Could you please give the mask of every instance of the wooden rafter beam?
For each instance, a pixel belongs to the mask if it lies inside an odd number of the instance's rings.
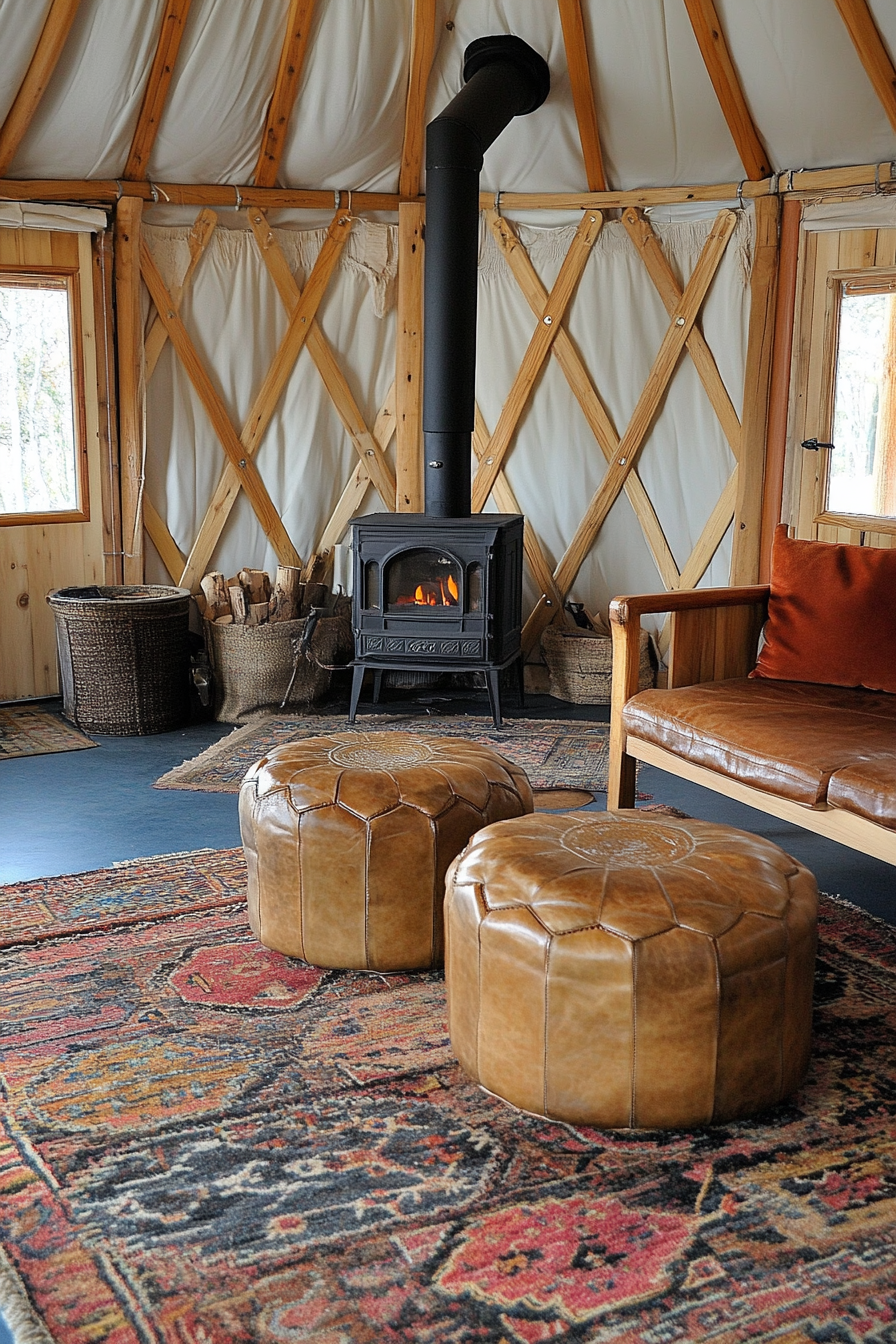
[[[0,177],[6,172],[35,114],[62,53],[65,43],[79,7],[80,0],[53,0],[30,64],[0,131]]]
[[[571,89],[585,166],[589,191],[604,191],[607,187],[598,128],[594,87],[588,56],[586,35],[581,0],[558,0],[559,9]]]
[[[137,180],[146,176],[149,157],[156,139],[187,17],[192,0],[166,0],[157,46],[123,174],[125,180]]]
[[[268,109],[262,143],[254,178],[256,187],[273,187],[276,182],[285,145],[289,121],[296,100],[303,65],[309,39],[315,0],[291,0],[288,15],[286,36],[282,47],[274,89]]]
[[[834,0],[865,70],[892,126],[896,130],[896,68],[882,38],[866,0]]]
[[[748,178],[758,180],[768,177],[771,172],[769,158],[750,113],[731,56],[717,12],[714,0],[684,0],[693,30],[717,98]]]
[[[415,195],[419,192],[424,148],[426,94],[435,44],[435,0],[414,0],[408,92],[406,105],[404,135],[399,180],[399,195]]]

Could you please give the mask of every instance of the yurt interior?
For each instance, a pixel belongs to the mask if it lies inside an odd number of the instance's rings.
[[[616,1341],[877,1341],[896,1338],[896,3],[869,0],[0,0],[0,1344],[165,1344]]]

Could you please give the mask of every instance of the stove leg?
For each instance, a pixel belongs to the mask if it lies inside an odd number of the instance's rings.
[[[490,707],[495,727],[499,729],[502,725],[500,698],[500,672],[491,669],[484,672],[488,694]]]
[[[355,666],[353,670],[353,676],[348,721],[350,724],[354,724],[364,676],[365,670],[364,666]]]
[[[383,671],[378,669],[373,672],[373,694],[372,699],[374,704],[378,704],[380,699],[383,675]]]

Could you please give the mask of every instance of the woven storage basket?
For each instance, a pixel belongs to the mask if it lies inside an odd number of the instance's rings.
[[[69,587],[49,593],[47,600],[54,614],[65,716],[86,731],[118,736],[144,735],[173,730],[189,717],[189,591],[178,587],[148,586]]]
[[[333,667],[347,663],[353,655],[353,642],[350,622],[341,617],[325,618],[318,622],[311,639],[310,660],[301,654],[296,661],[295,646],[301,639],[306,623],[304,619],[254,626],[205,623],[207,649],[214,677],[214,716],[216,720],[231,723],[243,723],[259,712],[280,709],[289,689],[289,697],[284,709],[305,708],[325,694],[330,685]]]
[[[542,635],[542,649],[550,674],[549,693],[556,698],[579,704],[602,704],[610,702],[612,675],[612,641],[610,637],[580,629],[572,630],[549,626]],[[640,641],[639,690],[653,686],[655,678],[650,653],[649,634],[642,630]]]

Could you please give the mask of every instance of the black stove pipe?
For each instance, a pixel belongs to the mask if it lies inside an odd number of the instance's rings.
[[[535,111],[544,101],[551,86],[546,61],[519,37],[503,35],[479,38],[464,52],[464,87],[426,130],[426,220],[424,290],[424,367],[423,422],[425,453],[425,513],[436,518],[469,517],[471,510],[471,441],[474,424],[476,329],[479,231],[479,178],[485,151],[515,116]]]

